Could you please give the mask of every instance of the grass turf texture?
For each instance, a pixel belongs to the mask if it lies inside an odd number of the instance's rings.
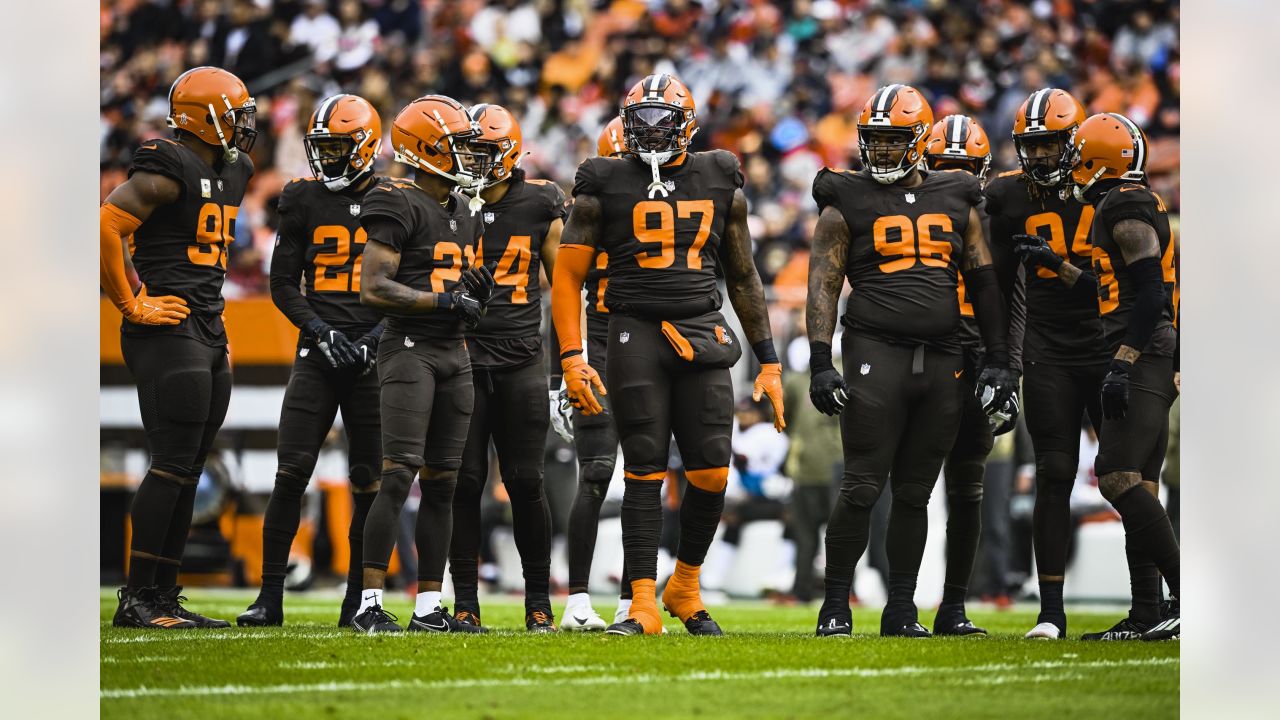
[[[1170,717],[1178,713],[1179,651],[1178,643],[1102,643],[1027,641],[1020,636],[1034,624],[1035,612],[971,612],[971,618],[993,634],[986,638],[882,639],[877,636],[879,609],[855,611],[853,639],[815,639],[816,607],[782,607],[748,602],[710,609],[729,635],[721,638],[690,638],[676,620],[667,617],[668,636],[623,638],[593,634],[526,635],[522,608],[517,602],[488,600],[483,606],[485,624],[494,629],[486,636],[411,635],[366,637],[336,627],[339,599],[332,595],[290,594],[286,599],[286,624],[283,628],[173,631],[120,630],[109,625],[117,602],[113,592],[103,590],[101,602],[101,715],[105,718],[251,718],[354,717],[357,712],[381,719],[462,718],[637,717],[758,718],[855,717],[863,718]],[[232,620],[254,596],[241,592],[193,591],[188,606],[199,612]],[[1072,634],[1108,627],[1119,615],[1070,612]],[[387,605],[406,624],[412,608],[399,593]],[[596,609],[611,617],[612,599],[596,598]],[[932,624],[932,611],[921,611],[921,621]]]

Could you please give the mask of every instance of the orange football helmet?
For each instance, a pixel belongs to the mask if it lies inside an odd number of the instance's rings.
[[[487,159],[483,153],[476,152],[469,146],[469,142],[480,135],[480,129],[467,113],[465,108],[454,99],[440,95],[428,95],[415,100],[401,110],[394,120],[391,135],[395,160],[421,171],[433,172],[451,181],[460,188],[469,189],[479,187],[488,172]]]
[[[933,124],[933,114],[930,106],[921,93],[913,87],[900,84],[892,84],[878,89],[866,103],[858,117],[859,148],[863,166],[876,181],[885,184],[897,182],[923,161],[929,133]]]
[[[1071,157],[1074,162],[1070,176],[1074,186],[1073,191],[1078,200],[1085,202],[1088,191],[1100,180],[1115,179],[1124,181],[1145,182],[1148,153],[1146,138],[1140,128],[1125,116],[1115,113],[1104,113],[1091,116],[1080,125],[1073,138]]]
[[[489,171],[485,178],[486,183],[495,184],[508,179],[523,157],[522,133],[518,121],[506,108],[495,104],[479,104],[469,108],[469,115],[479,128],[481,134],[470,142],[471,147],[484,152],[488,156],[490,163]]]
[[[382,141],[382,130],[380,118],[375,108],[364,98],[348,93],[325,98],[310,117],[304,144],[314,177],[323,182],[329,190],[338,191],[350,186],[372,171]]]
[[[984,181],[991,162],[991,152],[989,140],[981,125],[971,116],[952,114],[934,124],[926,144],[926,165],[932,169],[963,168]]]
[[[1071,168],[1070,160],[1072,136],[1086,117],[1084,107],[1068,92],[1053,87],[1034,91],[1017,110],[1013,132],[1014,143],[1023,172],[1036,184],[1047,187],[1055,187],[1067,181]]]
[[[622,155],[627,152],[624,136],[623,119],[619,116],[612,119],[602,130],[597,141],[597,152],[600,157],[613,157]]]
[[[237,76],[223,69],[210,66],[201,66],[186,71],[175,80],[169,92],[169,114],[166,120],[169,127],[189,133],[208,144],[222,147],[226,161],[233,163],[238,160],[240,151],[250,152],[256,138],[256,105],[246,86]]]
[[[697,129],[695,102],[689,89],[674,75],[659,73],[647,76],[633,86],[624,98],[620,112],[623,128],[624,146],[648,163],[660,165],[668,162],[686,150]]]

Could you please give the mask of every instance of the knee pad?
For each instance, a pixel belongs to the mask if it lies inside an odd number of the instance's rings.
[[[703,469],[686,469],[686,477],[691,485],[709,493],[723,493],[727,484],[728,466]]]
[[[707,437],[701,443],[701,462],[714,467],[723,466],[727,467],[732,457],[730,433],[718,433]]]
[[[981,482],[976,483],[968,482],[958,482],[956,483],[947,483],[947,495],[950,502],[957,503],[981,503],[983,496],[983,486]]]
[[[844,485],[841,489],[839,495],[840,502],[844,503],[863,510],[870,510],[877,502],[882,490],[872,483],[854,483]]]
[[[508,480],[504,476],[503,481],[509,496],[513,501],[521,499],[527,502],[537,502],[543,495],[543,477],[539,474],[526,474],[520,473]]]
[[[651,468],[663,468],[667,466],[668,456],[666,446],[667,438],[659,438],[650,428],[643,432],[631,433],[621,441],[624,456],[627,460],[627,464],[634,467]]]
[[[451,504],[457,484],[457,470],[424,469],[421,475],[420,487],[423,501],[439,504]]]
[[[358,492],[363,491],[372,486],[378,479],[378,475],[373,465],[367,464],[355,464],[350,466],[349,471],[349,480],[354,491]]]
[[[160,401],[159,408],[169,419],[179,422],[206,422],[209,417],[213,387],[212,376],[208,371],[188,370],[169,374],[159,380],[157,388]]]
[[[380,494],[385,494],[394,502],[397,507],[402,507],[407,498],[416,474],[411,468],[400,466],[394,466],[383,470],[381,480]]]
[[[583,461],[580,470],[580,482],[607,487],[613,476],[615,465],[615,457],[610,457],[606,459],[592,459]]]
[[[1069,486],[1073,485],[1078,468],[1078,461],[1065,452],[1051,451],[1042,454],[1036,458],[1036,465],[1037,479],[1039,483],[1059,484],[1064,483]]]
[[[1109,502],[1113,502],[1130,490],[1141,485],[1141,475],[1136,472],[1112,472],[1104,475],[1098,480],[1099,489],[1104,498]]]
[[[895,503],[900,503],[912,508],[922,510],[926,508],[932,491],[932,486],[921,483],[906,483],[893,486],[893,499]]]
[[[275,480],[275,486],[278,491],[286,495],[294,497],[300,497],[304,494],[310,479],[310,474],[302,474],[301,470],[295,467],[282,465],[278,468]]]

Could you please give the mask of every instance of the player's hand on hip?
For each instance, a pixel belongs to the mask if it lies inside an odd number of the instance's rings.
[[[334,369],[359,365],[361,359],[357,348],[344,334],[318,318],[314,318],[306,323],[303,329],[314,341]]]
[[[563,379],[558,389],[549,390],[549,397],[550,417],[553,430],[566,442],[572,442],[574,437],[571,416],[571,406],[566,386]]]
[[[1012,237],[1015,243],[1014,251],[1025,264],[1042,266],[1052,271],[1056,271],[1064,262],[1063,258],[1056,253],[1045,238],[1038,235],[1017,234]]]
[[[563,377],[570,403],[585,415],[591,416],[599,414],[603,411],[603,407],[593,393],[593,389],[603,395],[608,394],[598,373],[589,366],[581,353],[561,359]]]
[[[152,297],[148,295],[144,285],[139,291],[132,304],[122,310],[126,319],[133,324],[148,325],[176,325],[189,316],[190,311],[185,300],[179,297],[168,295]]]
[[[1123,420],[1126,415],[1129,402],[1130,386],[1130,372],[1134,363],[1118,359],[1113,359],[1104,378],[1101,388],[1101,403],[1104,418],[1108,420]]]
[[[767,395],[772,405],[774,416],[774,426],[777,432],[782,432],[786,428],[785,415],[785,410],[781,377],[782,367],[780,363],[768,363],[763,365],[754,382],[752,398],[758,402],[762,397]]]
[[[1013,369],[999,365],[988,365],[982,369],[978,378],[975,389],[975,394],[979,400],[985,413],[990,417],[999,412],[1003,411],[1018,388],[1019,374]]]
[[[828,368],[813,374],[811,378],[809,394],[813,405],[821,412],[827,415],[834,416],[839,415],[843,410],[848,399],[848,387],[842,375],[835,368]]]

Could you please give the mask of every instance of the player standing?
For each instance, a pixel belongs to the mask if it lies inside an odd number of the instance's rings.
[[[890,566],[889,599],[881,620],[882,636],[930,637],[918,621],[913,596],[927,532],[926,505],[946,455],[951,450],[962,415],[965,371],[959,340],[958,272],[962,267],[987,355],[978,386],[994,390],[984,410],[989,414],[1003,407],[1017,385],[1007,352],[1005,315],[983,226],[982,196],[978,178],[966,173],[922,171],[923,152],[933,121],[929,105],[916,89],[896,83],[877,90],[862,109],[858,123],[863,170],[857,172],[822,170],[815,179],[813,194],[821,210],[810,265],[807,325],[811,349],[811,399],[820,411],[841,416],[845,469],[841,490],[827,529],[826,595],[816,628],[819,636],[851,634],[852,624],[848,601],[854,568],[866,547],[870,513],[890,476],[894,487],[891,519],[886,542]],[[843,319],[843,375],[833,367],[831,344],[841,290],[846,275],[853,289]]]
[[[113,620],[114,626],[170,629],[229,626],[185,609],[177,578],[189,530],[198,480],[229,403],[232,380],[222,314],[227,245],[234,238],[237,213],[254,166],[248,155],[255,141],[255,103],[241,79],[222,69],[205,66],[192,69],[179,76],[170,89],[168,125],[175,129],[175,138],[146,141],[136,151],[128,179],[112,192],[100,209],[100,279],[102,288],[123,315],[121,344],[125,361],[138,386],[140,408],[151,462],[133,501],[129,576]],[[127,278],[123,255],[125,239],[141,284],[136,293]]]
[[[460,103],[448,97],[432,95],[415,99],[396,116],[391,135],[396,160],[415,169],[414,182],[392,181],[374,187],[363,199],[360,220],[368,239],[362,262],[360,301],[387,314],[387,324],[378,347],[382,441],[381,485],[365,524],[362,602],[351,626],[364,633],[397,632],[403,630],[381,604],[386,571],[395,542],[399,515],[415,477],[419,478],[422,499],[415,528],[419,565],[418,594],[409,630],[477,632],[480,628],[457,622],[439,600],[452,526],[452,499],[474,402],[470,362],[462,332],[478,325],[493,285],[492,276],[471,264],[482,231],[481,218],[468,208],[468,198],[452,190],[476,186],[487,173],[486,159],[467,144],[480,133]]]
[[[526,628],[536,633],[556,630],[550,600],[551,515],[543,484],[545,446],[550,422],[546,404],[548,385],[540,326],[542,318],[540,268],[550,279],[566,212],[564,192],[553,182],[527,179],[518,165],[523,155],[522,134],[517,120],[502,106],[482,103],[469,109],[470,118],[479,125],[480,135],[469,142],[472,148],[487,155],[491,161],[483,188],[475,188],[483,202],[484,242],[474,262],[493,268],[495,291],[478,326],[467,331],[475,402],[453,502],[454,520],[449,568],[455,587],[455,620],[480,627],[477,569],[481,533],[480,504],[489,473],[489,444],[495,445],[502,480],[510,499],[515,538],[524,573]]]
[[[374,370],[378,340],[383,329],[381,312],[360,303],[360,269],[367,236],[359,221],[362,196],[380,181],[373,173],[382,138],[381,120],[371,104],[359,96],[344,94],[323,99],[311,117],[304,143],[314,177],[294,179],[282,190],[279,201],[280,226],[271,263],[271,291],[274,304],[300,330],[297,353],[283,401],[279,426],[278,469],[264,521],[262,585],[257,599],[237,619],[238,626],[265,626],[283,624],[283,595],[289,552],[298,528],[302,500],[322,446],[340,408],[348,442],[348,461],[354,508],[348,536],[350,555],[346,592],[338,625],[347,626],[359,605],[364,521],[377,491],[381,458],[378,379]]]
[[[674,432],[689,482],[681,507],[681,529],[676,568],[663,593],[663,604],[694,635],[723,634],[701,602],[698,574],[722,513],[730,458],[733,394],[729,369],[741,355],[741,347],[719,311],[722,301],[716,282],[717,265],[723,268],[730,298],[762,369],[753,389],[756,400],[767,393],[774,404],[776,428],[784,427],[780,365],[773,347],[762,286],[752,258],[743,181],[737,158],[727,151],[687,152],[696,124],[694,102],[687,88],[674,76],[659,73],[645,77],[626,94],[621,111],[626,146],[631,154],[620,158],[589,158],[579,167],[574,189],[575,203],[565,230],[553,288],[553,309],[566,385],[573,404],[589,416],[603,412],[593,390],[606,394],[600,378],[581,355],[581,289],[599,249],[608,253],[610,277],[604,300],[610,311],[607,369],[614,387],[612,408],[624,454],[626,486],[622,510],[623,543],[633,596],[628,618],[609,627],[606,632],[622,635],[655,634],[663,631],[656,598],[656,559],[661,527],[661,482],[667,474],[670,437]]]
[[[933,627],[934,635],[957,635],[986,634],[986,630],[976,626],[967,618],[964,603],[980,540],[984,474],[987,457],[993,448],[995,436],[1013,430],[1018,409],[1018,396],[1015,387],[1006,412],[997,420],[987,415],[976,393],[976,382],[984,363],[981,336],[971,300],[966,295],[962,277],[958,284],[960,317],[960,339],[964,365],[961,419],[955,440],[943,467],[948,505],[946,532],[946,572],[943,595]],[[975,119],[962,115],[949,115],[934,124],[925,150],[927,167],[932,170],[958,169],[973,175],[983,184],[991,161],[990,145],[985,131]],[[991,251],[1001,280],[1016,278],[1016,269],[1011,251],[993,245]],[[1022,317],[1021,297],[1010,303],[1011,336],[1019,331]],[[1019,344],[1011,339],[1009,344],[1012,367],[1020,371],[1016,350]],[[1001,282],[1012,291],[1017,286],[1012,282]]]
[[[1124,115],[1108,113],[1091,116],[1080,127],[1072,141],[1074,165],[1071,174],[1074,195],[1096,209],[1090,233],[1104,345],[1110,359],[1100,393],[1103,418],[1096,469],[1100,491],[1120,514],[1126,533],[1126,556],[1152,561],[1170,587],[1171,599],[1162,612],[1137,616],[1131,611],[1125,630],[1150,641],[1180,637],[1180,549],[1170,521],[1156,494],[1168,439],[1169,410],[1177,394],[1174,363],[1178,342],[1177,316],[1178,282],[1174,259],[1176,250],[1164,202],[1146,186],[1147,143],[1140,129]]]

